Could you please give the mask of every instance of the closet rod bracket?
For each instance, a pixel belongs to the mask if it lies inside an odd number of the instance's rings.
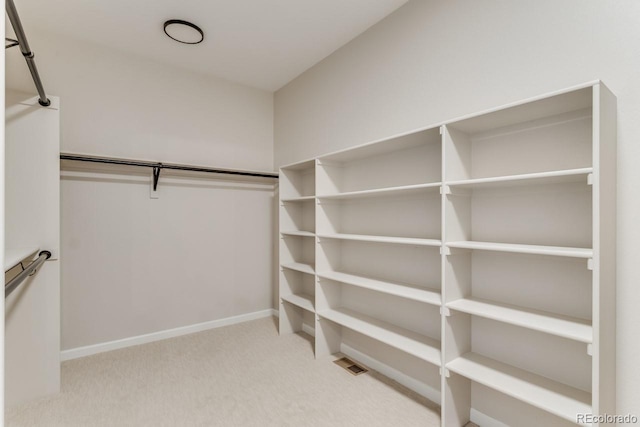
[[[153,192],[157,191],[157,187],[162,167],[162,163],[159,163],[158,166],[154,166],[153,169]]]

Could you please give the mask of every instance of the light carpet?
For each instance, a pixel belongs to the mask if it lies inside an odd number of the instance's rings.
[[[375,371],[354,377],[332,362],[333,357],[315,360],[313,356],[313,339],[305,334],[277,335],[276,318],[267,318],[64,362],[62,366],[62,390],[60,394],[6,410],[6,426],[137,426],[386,426],[407,426],[435,427],[440,425],[439,407]]]

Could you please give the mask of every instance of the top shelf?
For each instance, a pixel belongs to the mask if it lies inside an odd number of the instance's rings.
[[[416,131],[406,134],[397,135],[386,139],[376,141],[360,146],[343,150],[325,155],[319,158],[320,162],[340,163],[344,163],[367,158],[377,156],[430,144],[439,144],[441,140],[439,127]]]
[[[527,100],[477,114],[472,117],[459,119],[446,124],[468,134],[479,133],[516,124],[522,123],[524,117],[528,121],[532,121],[590,108],[593,104],[593,92],[592,85],[583,88],[540,99]]]
[[[298,171],[302,170],[313,169],[315,166],[315,160],[306,160],[308,161],[299,162],[286,165],[281,167],[282,170],[293,170]]]

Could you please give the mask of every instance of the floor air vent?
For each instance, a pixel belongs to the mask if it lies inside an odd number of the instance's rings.
[[[338,365],[343,368],[353,375],[356,376],[368,372],[367,369],[357,364],[351,360],[345,357],[333,361]]]

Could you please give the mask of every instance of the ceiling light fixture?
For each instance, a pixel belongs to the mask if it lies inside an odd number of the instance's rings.
[[[201,28],[190,22],[177,19],[172,19],[164,22],[164,31],[167,36],[176,41],[185,44],[196,44],[201,43],[204,39],[204,34]]]

